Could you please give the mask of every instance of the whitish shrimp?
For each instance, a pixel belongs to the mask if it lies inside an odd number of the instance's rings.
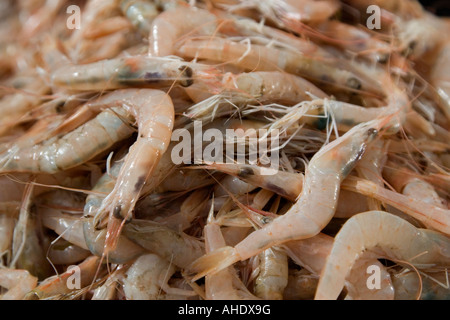
[[[87,91],[99,91],[113,89],[132,87],[170,87],[176,83],[184,87],[190,86],[194,81],[194,64],[185,62],[179,59],[169,58],[162,58],[143,56],[134,56],[132,57],[117,58],[81,65],[72,65],[61,67],[52,74],[52,82],[55,87],[66,88],[70,90]]]
[[[126,90],[116,90],[108,96],[111,102],[118,101],[123,104],[127,111],[133,115],[138,125],[138,137],[136,141],[131,147],[117,178],[114,188],[103,201],[96,216],[97,222],[105,212],[109,212],[108,233],[105,245],[105,254],[114,248],[124,221],[131,218],[131,213],[147,180],[151,177],[161,157],[167,149],[170,141],[174,119],[174,109],[171,99],[165,92],[149,89],[130,89]]]
[[[336,236],[333,247],[322,272],[315,298],[320,299],[336,299],[343,287],[348,272],[356,259],[363,251],[378,248],[383,250],[385,256],[390,259],[406,261],[415,265],[426,264],[432,264],[446,266],[450,263],[450,239],[437,232],[425,229],[419,229],[404,220],[386,212],[378,211],[370,211],[356,215],[348,220]]]
[[[197,295],[194,291],[190,291],[169,287],[168,282],[176,271],[175,266],[168,261],[154,254],[146,254],[139,257],[126,272],[123,278],[123,289],[127,300],[149,300],[172,299],[179,299]]]
[[[306,170],[302,192],[297,201],[286,214],[277,218],[263,228],[252,233],[235,247],[226,247],[211,253],[194,262],[190,267],[190,271],[197,273],[195,280],[207,274],[216,272],[238,261],[247,259],[270,247],[281,244],[287,241],[308,238],[318,234],[334,215],[341,182],[349,173],[363,154],[366,148],[375,138],[384,121],[373,121],[355,127],[344,135],[331,143],[314,155]]]
[[[250,293],[246,287],[237,276],[236,272],[232,266],[220,271],[216,274],[206,276],[205,281],[205,290],[206,298],[210,300],[224,300],[249,299],[253,300],[258,298]],[[226,244],[221,231],[221,227],[213,217],[213,206],[211,206],[207,224],[204,229],[206,252],[210,252],[225,246]]]
[[[421,179],[419,175],[405,168],[400,167],[396,164],[390,161],[383,171],[383,175],[387,181],[394,187],[397,192],[409,197],[419,199],[424,202],[446,210],[447,206],[445,200],[441,198],[432,185],[423,179]]]
[[[24,298],[26,294],[35,288],[37,284],[38,279],[30,274],[27,270],[7,269],[0,269],[0,286],[9,290],[1,296],[0,294],[0,300],[20,300]]]
[[[213,14],[206,10],[184,6],[180,6],[166,11],[157,16],[154,20],[152,24],[149,40],[149,54],[153,56],[167,56],[175,54],[174,45],[183,36],[187,34],[197,33],[209,35],[213,34],[217,29],[217,17]]]
[[[342,87],[352,90],[359,90],[377,93],[381,91],[379,84],[373,82],[366,78],[363,74],[351,69],[355,69],[342,60],[336,59],[332,60],[322,59],[307,56],[299,52],[279,49],[253,44],[249,46],[245,44],[231,41],[226,39],[215,38],[207,40],[199,40],[193,39],[185,41],[177,50],[177,55],[190,58],[206,59],[210,60],[223,62],[238,66],[248,71],[278,71],[283,70],[289,73],[307,78],[312,80]]]
[[[53,243],[49,248],[47,256],[48,260],[53,264],[71,265],[79,262],[85,259],[92,254],[90,251],[79,247],[63,239],[59,239],[59,240]]]
[[[121,108],[113,108],[110,110],[106,110],[102,112],[95,118],[60,138],[55,137],[33,146],[24,148],[8,154],[1,161],[1,172],[16,171],[14,172],[53,173],[71,168],[81,164],[87,161],[96,155],[108,149],[116,142],[123,140],[132,135],[133,131],[124,121],[125,118],[131,120],[131,116]],[[95,143],[93,143],[93,137],[95,137]]]

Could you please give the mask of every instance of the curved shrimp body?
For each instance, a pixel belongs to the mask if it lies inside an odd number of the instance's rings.
[[[107,251],[115,246],[116,236],[121,232],[117,218],[128,220],[145,183],[155,169],[162,155],[167,149],[170,142],[174,119],[174,108],[171,99],[165,92],[151,89],[127,89],[125,90],[117,90],[107,96],[112,101],[120,101],[128,112],[134,116],[138,125],[138,137],[136,141],[131,147],[119,174],[114,188],[108,196],[103,200],[102,205],[97,214],[97,218],[102,216],[104,211],[110,214],[106,247]]]
[[[448,266],[450,262],[450,239],[440,233],[424,229],[418,229],[406,221],[398,217],[382,211],[370,211],[353,216],[347,221],[336,236],[331,252],[321,276],[315,299],[336,299],[344,285],[345,277],[356,259],[363,251],[376,248],[380,248],[388,258],[393,259],[407,261],[416,265],[425,264],[434,264]]]
[[[175,43],[184,35],[191,33],[198,33],[210,35],[216,31],[217,27],[217,17],[213,14],[206,10],[184,6],[180,6],[166,11],[157,16],[154,20],[152,24],[149,40],[149,52],[151,56],[166,56],[173,55]]]
[[[123,120],[128,118],[131,122],[131,116],[121,108],[112,108],[112,110],[106,110],[102,112],[93,119],[81,126],[61,137],[55,137],[38,144],[15,151],[11,153],[7,152],[5,156],[1,159],[1,167],[0,172],[7,172],[12,171],[21,172],[44,173],[54,173],[71,168],[84,163],[100,153],[108,149],[115,143],[132,135],[133,131]]]
[[[150,57],[146,56],[132,56],[134,57],[117,58],[81,65],[75,65],[65,66],[56,70],[52,75],[51,79],[54,86],[65,88],[72,90],[96,91],[132,87],[155,87],[160,86],[170,87],[175,83],[185,87],[190,86],[193,82],[193,70],[189,64],[178,59]]]
[[[268,248],[288,241],[309,238],[319,233],[333,217],[336,207],[341,182],[350,172],[363,154],[367,146],[374,138],[382,125],[383,121],[375,120],[368,123],[357,126],[316,153],[310,162],[305,174],[302,192],[297,201],[285,215],[278,217],[261,229],[255,231],[233,248],[227,247],[211,253],[193,263],[190,270],[197,273],[197,279],[206,274],[217,271],[235,262],[249,258]]]

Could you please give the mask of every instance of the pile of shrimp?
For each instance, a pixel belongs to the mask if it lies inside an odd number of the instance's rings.
[[[433,15],[414,0],[80,0],[4,0],[0,7],[0,299],[66,299],[109,300],[142,299],[202,300],[421,299],[450,299],[450,69],[450,20]],[[204,161],[201,152],[211,148],[207,138],[195,134],[197,125],[223,135],[230,130],[246,134],[232,141],[231,161]],[[251,152],[246,132],[254,132],[258,141],[269,140],[269,152],[250,161],[238,157]],[[268,154],[279,154],[277,166],[269,168]],[[194,148],[188,152],[180,149],[181,140]],[[259,132],[278,133],[276,141]],[[183,161],[173,161],[181,151]],[[214,155],[221,157],[224,145]],[[368,13],[371,4],[379,9]]]

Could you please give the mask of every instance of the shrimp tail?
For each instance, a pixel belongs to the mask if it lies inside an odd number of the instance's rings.
[[[235,248],[229,246],[225,246],[209,253],[203,256],[196,260],[187,268],[187,272],[188,276],[194,274],[191,281],[195,281],[203,277],[208,274],[214,274],[220,271],[241,260],[240,257]]]

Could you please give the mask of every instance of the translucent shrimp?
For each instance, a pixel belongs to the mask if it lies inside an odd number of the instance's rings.
[[[120,232],[122,222],[131,218],[131,212],[137,201],[144,185],[155,169],[162,155],[167,150],[171,136],[174,118],[174,109],[170,97],[165,93],[159,90],[145,89],[138,90],[130,89],[126,90],[116,90],[108,96],[110,102],[121,101],[128,112],[132,114],[138,124],[138,137],[135,143],[131,147],[119,174],[114,188],[103,201],[96,216],[98,222],[105,212],[109,212],[108,231],[105,246],[105,254],[114,248]]]
[[[206,10],[184,6],[180,6],[166,11],[157,16],[154,20],[152,24],[149,40],[149,54],[152,56],[166,56],[173,55],[175,43],[184,35],[190,33],[213,34],[217,29],[217,19],[215,15]]]
[[[38,279],[30,274],[27,270],[9,269],[0,269],[0,286],[9,290],[1,296],[0,294],[0,300],[20,300],[24,298],[26,294],[35,288],[37,284]]]
[[[123,140],[131,135],[134,131],[123,121],[128,118],[131,122],[131,117],[121,108],[113,108],[110,110],[106,110],[102,112],[95,118],[60,138],[54,137],[39,144],[8,152],[1,160],[1,167],[0,172],[8,172],[13,171],[17,172],[50,173],[54,173],[74,167],[87,161],[96,155],[108,149],[116,142]],[[92,144],[93,138],[95,136],[96,142]],[[104,106],[100,100],[100,105]]]
[[[427,203],[418,199],[412,198],[384,188],[379,186],[372,182],[354,177],[348,177],[341,186],[348,190],[372,197],[397,209],[420,221],[429,228],[439,231],[450,236],[450,219],[449,210],[441,208],[432,204]]]
[[[232,266],[220,271],[216,274],[206,276],[205,283],[205,290],[206,298],[210,300],[225,300],[248,299],[254,300],[258,298],[251,294],[242,282],[237,276],[235,271]],[[204,229],[205,243],[207,253],[225,246],[226,244],[222,234],[220,226],[213,217],[213,207],[212,205],[208,218],[208,222]]]
[[[336,236],[332,249],[321,275],[315,298],[320,299],[336,299],[343,287],[345,278],[355,260],[363,251],[377,248],[381,249],[389,259],[407,261],[415,265],[426,264],[432,264],[448,266],[450,259],[450,239],[440,233],[425,229],[419,229],[404,220],[386,212],[378,211],[370,211],[356,215],[348,220]]]
[[[207,59],[213,61],[219,61],[238,66],[248,71],[278,71],[283,70],[289,73],[307,78],[316,81],[339,86],[351,90],[361,90],[376,93],[380,92],[380,86],[367,78],[342,60],[337,59],[331,60],[317,58],[308,56],[296,51],[282,50],[255,44],[248,45],[226,39],[214,38],[215,39],[203,40],[193,39],[185,41],[177,50],[177,55],[190,58]]]
[[[282,300],[283,296],[283,292],[287,285],[288,281],[288,261],[286,253],[282,249],[276,248],[268,248],[258,255],[260,261],[259,268],[259,273],[255,280],[254,291],[255,289],[255,295],[266,300]]]
[[[113,89],[132,87],[170,87],[174,84],[178,84],[184,87],[190,86],[194,81],[194,68],[201,67],[178,59],[165,57],[132,56],[132,57],[117,58],[81,65],[71,65],[62,67],[56,70],[52,75],[51,80],[54,87],[61,88],[65,88],[70,90],[85,91],[99,91]]]
[[[424,202],[446,210],[447,208],[445,200],[441,198],[432,185],[423,179],[421,179],[419,175],[405,168],[401,167],[394,163],[390,162],[383,170],[383,174],[386,180],[395,188],[397,192],[401,193],[406,196],[419,199]]]
[[[190,291],[169,287],[168,282],[176,271],[175,266],[168,261],[154,254],[146,254],[139,257],[126,272],[123,281],[123,289],[127,300],[148,300],[171,299],[180,299],[196,295],[195,291]]]
[[[375,137],[383,125],[383,121],[377,120],[357,126],[338,139],[331,143],[314,155],[310,162],[305,174],[302,192],[297,201],[286,214],[277,218],[271,223],[252,233],[235,247],[226,247],[211,253],[194,262],[188,269],[192,272],[196,273],[195,280],[207,274],[216,272],[238,261],[246,259],[257,254],[262,251],[275,245],[280,245],[286,241],[302,239],[311,237],[319,233],[333,217],[335,210],[341,182],[349,173],[359,159],[363,155],[366,148]]]
[[[260,167],[255,165],[241,164],[213,163],[214,164],[196,167],[197,168],[201,168],[217,170],[234,176],[252,185],[268,190],[272,191],[292,201],[296,199],[301,192],[303,181],[303,174],[299,173],[292,173],[284,171],[277,171],[276,173],[268,175],[264,173],[264,167]]]

